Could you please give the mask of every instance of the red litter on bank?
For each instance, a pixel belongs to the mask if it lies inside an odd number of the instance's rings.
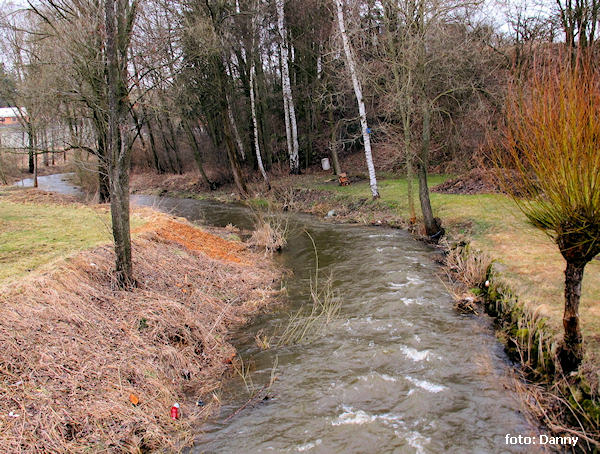
[[[175,420],[180,418],[180,404],[175,402],[171,408],[170,413],[171,418]]]

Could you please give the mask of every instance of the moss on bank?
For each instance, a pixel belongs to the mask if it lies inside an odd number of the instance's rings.
[[[446,265],[448,273],[452,281],[461,281],[466,263],[488,264],[480,281],[469,283],[471,293],[477,296],[486,313],[493,317],[496,330],[508,356],[519,365],[519,371],[525,385],[521,388],[525,395],[524,401],[544,425],[557,435],[578,435],[582,441],[577,446],[576,452],[597,452],[600,448],[600,389],[598,385],[599,373],[597,366],[588,355],[584,363],[577,373],[566,376],[562,374],[556,354],[561,337],[548,322],[548,318],[538,311],[531,311],[530,307],[523,303],[494,267],[494,263],[482,258],[483,253],[463,244],[454,244],[447,255]],[[462,258],[457,266],[456,255]]]

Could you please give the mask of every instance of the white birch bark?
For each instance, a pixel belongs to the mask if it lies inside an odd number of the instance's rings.
[[[373,163],[371,145],[366,115],[366,110],[363,98],[361,84],[357,74],[356,64],[352,52],[345,25],[342,0],[335,0],[337,10],[338,24],[342,38],[345,55],[351,76],[358,105],[362,132],[364,141],[365,155],[370,181],[371,192],[374,198],[378,198],[379,196],[375,171]]]
[[[284,114],[286,133],[286,139],[288,151],[288,155],[291,157],[293,153],[292,139],[289,110],[287,97],[284,96]]]
[[[286,38],[286,31],[284,21],[284,0],[276,0],[276,5],[278,20],[278,29],[280,36],[280,47],[282,80],[282,88],[284,100],[284,109],[287,113],[286,122],[286,135],[289,123],[290,134],[287,135],[288,141],[288,149],[290,156],[290,169],[292,173],[299,173],[299,150],[297,132],[297,127],[294,103],[291,88],[288,63],[289,57],[288,46]]]
[[[322,76],[322,61],[321,50],[321,46],[319,46],[319,54],[317,58],[317,79],[320,80]]]
[[[250,73],[250,90],[251,112],[253,126],[254,136],[254,141],[255,147],[258,166],[261,173],[263,177],[268,189],[270,189],[270,182],[264,167],[261,155],[258,132],[258,125],[256,113],[255,90],[254,86],[255,76],[255,64],[253,59],[251,64]]]

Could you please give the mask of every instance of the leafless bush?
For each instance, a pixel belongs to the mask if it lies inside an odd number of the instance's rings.
[[[264,249],[266,253],[271,253],[279,251],[285,247],[287,243],[287,238],[289,230],[289,226],[287,217],[280,213],[275,213],[269,209],[265,212],[261,210],[255,210],[254,213],[255,220],[254,225],[254,231],[250,239],[249,244]]]
[[[460,246],[452,247],[447,254],[445,264],[446,272],[452,281],[458,281],[468,288],[478,287],[485,282],[492,260],[488,255],[482,252],[472,250],[469,245],[462,245]]]

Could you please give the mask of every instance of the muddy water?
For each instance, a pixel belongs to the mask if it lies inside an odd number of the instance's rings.
[[[439,270],[433,260],[435,252],[403,232],[389,229],[329,224],[312,217],[294,215],[289,218],[292,232],[288,247],[277,259],[295,274],[285,282],[291,304],[284,310],[261,318],[237,344],[242,356],[255,362],[254,385],[259,387],[268,382],[277,356],[278,378],[272,390],[274,399],[262,403],[225,422],[225,418],[249,399],[240,380],[234,382],[224,397],[223,417],[206,426],[207,433],[193,452],[237,453],[282,452],[347,453],[395,452],[400,453],[479,453],[524,452],[504,444],[505,434],[527,434],[532,430],[519,412],[520,406],[506,386],[506,360],[501,347],[483,321],[457,315],[452,309],[452,300],[437,274]],[[333,274],[335,287],[343,302],[341,318],[332,324],[327,335],[307,345],[260,351],[252,337],[259,329],[269,334],[288,319],[289,312],[308,302],[309,277],[315,266],[313,246],[304,229],[311,233],[317,246],[321,276]],[[194,221],[222,226],[232,223],[241,227],[251,227],[245,208],[203,201],[164,199],[134,197],[136,203],[152,205]]]
[[[278,378],[271,391],[273,398],[243,411],[226,422],[227,417],[247,401],[248,396],[240,380],[233,380],[223,396],[222,416],[204,427],[205,434],[192,453],[250,453],[273,452],[348,453],[494,453],[530,452],[504,444],[506,434],[530,434],[534,429],[525,421],[516,398],[506,386],[507,363],[501,347],[482,320],[457,315],[452,309],[452,300],[438,277],[432,249],[414,240],[405,232],[379,228],[327,224],[313,217],[294,215],[289,218],[293,231],[287,249],[276,258],[294,273],[286,282],[290,303],[279,311],[261,317],[237,343],[241,356],[254,362],[255,371],[252,377],[256,388],[268,382],[276,360]],[[310,344],[262,351],[255,344],[253,337],[258,330],[270,333],[287,319],[291,311],[308,302],[309,275],[314,271],[315,259],[312,244],[303,229],[311,233],[319,250],[320,275],[333,274],[335,287],[343,302],[341,317],[330,325],[328,333]],[[249,228],[251,221],[245,208],[211,202],[135,196],[134,203],[150,205],[194,221],[220,226],[230,223]]]

